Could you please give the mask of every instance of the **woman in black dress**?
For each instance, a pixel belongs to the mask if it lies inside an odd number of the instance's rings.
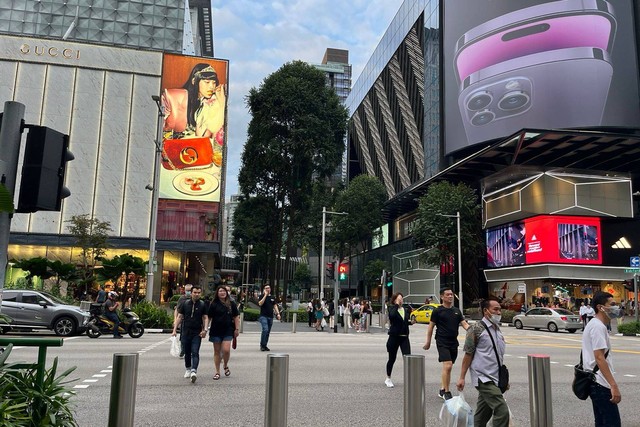
[[[391,296],[391,304],[388,309],[389,315],[389,323],[388,340],[386,345],[389,356],[386,368],[386,372],[387,376],[385,382],[386,387],[395,387],[391,380],[391,374],[397,355],[398,349],[400,349],[403,355],[411,354],[409,336],[409,325],[413,323],[410,319],[409,313],[403,307],[403,293],[397,293]]]
[[[214,380],[220,379],[220,362],[222,358],[224,373],[227,377],[231,375],[228,365],[230,354],[232,340],[238,336],[239,330],[239,314],[236,304],[231,300],[228,290],[223,286],[218,286],[213,299],[211,303],[207,314],[210,322],[209,329],[209,341],[213,343],[215,372]]]

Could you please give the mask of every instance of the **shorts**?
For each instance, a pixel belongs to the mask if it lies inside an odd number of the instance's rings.
[[[359,320],[360,318],[360,313],[352,313],[352,315],[351,315],[354,320]]]
[[[458,355],[458,346],[445,346],[437,345],[438,355],[439,353],[438,361],[441,362],[450,361],[454,364],[456,360]]]
[[[209,339],[210,342],[216,343],[220,343],[224,341],[231,341],[233,340],[233,336],[223,336],[225,337],[217,336],[210,336]]]

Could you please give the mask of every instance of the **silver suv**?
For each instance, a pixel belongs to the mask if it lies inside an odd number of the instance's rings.
[[[76,333],[83,333],[86,329],[90,314],[76,306],[68,305],[63,301],[52,295],[42,291],[6,289],[2,293],[2,307],[1,312],[12,319],[11,325],[15,328],[26,328],[31,329],[44,328],[53,330],[58,336],[70,336]]]

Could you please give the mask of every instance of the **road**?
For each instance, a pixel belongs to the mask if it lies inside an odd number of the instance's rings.
[[[259,351],[259,325],[248,322],[230,361],[231,376],[214,382],[211,343],[203,344],[198,382],[192,384],[183,378],[183,361],[169,355],[169,335],[147,333],[141,339],[103,337],[94,340],[84,336],[66,338],[63,347],[49,349],[48,358],[59,357],[61,368],[78,367],[70,376],[75,379],[71,384],[77,394],[73,398],[79,426],[103,426],[107,425],[113,353],[136,352],[140,353],[135,421],[135,426],[176,426],[195,425],[254,426],[263,424],[264,410],[266,353]],[[388,426],[403,423],[403,362],[398,358],[392,376],[396,388],[385,388],[386,336],[376,329],[370,334],[316,332],[300,323],[296,334],[289,332],[290,325],[276,323],[269,344],[272,352],[290,354],[288,417],[289,426],[349,425]],[[505,394],[518,427],[530,425],[527,368],[527,354],[550,354],[551,362],[554,425],[573,427],[592,426],[590,401],[579,401],[571,392],[573,365],[578,362],[581,334],[554,333],[503,327],[507,343],[506,363],[511,372],[511,389]],[[640,381],[638,369],[640,338],[612,336],[613,356],[622,395],[620,406],[624,427],[640,427],[640,413],[637,409]],[[427,425],[437,425],[442,402],[436,395],[439,387],[440,371],[435,348],[427,352],[422,349],[427,325],[413,325],[410,336],[413,354],[425,354]],[[18,348],[12,353],[11,360],[35,360],[37,351],[31,348]],[[464,396],[474,408],[478,392],[468,388]],[[459,362],[454,366],[453,379],[459,375]]]

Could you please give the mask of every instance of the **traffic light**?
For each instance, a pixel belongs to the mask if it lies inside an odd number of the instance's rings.
[[[634,280],[632,279],[628,279],[624,281],[624,286],[626,290],[633,292],[634,290]]]
[[[62,200],[71,194],[68,188],[64,187],[66,164],[75,158],[69,150],[69,136],[43,126],[31,126],[29,130],[25,150],[17,212],[26,213],[41,211],[60,211]]]
[[[341,263],[340,265],[339,263],[339,271],[338,269],[339,276],[339,280],[342,281],[346,281],[348,277],[348,265],[346,264]]]
[[[333,280],[335,277],[335,263],[333,262],[328,262],[330,263],[326,263],[326,278]]]
[[[387,288],[391,288],[393,285],[393,274],[391,271],[387,271],[389,272],[386,272],[386,286]]]

